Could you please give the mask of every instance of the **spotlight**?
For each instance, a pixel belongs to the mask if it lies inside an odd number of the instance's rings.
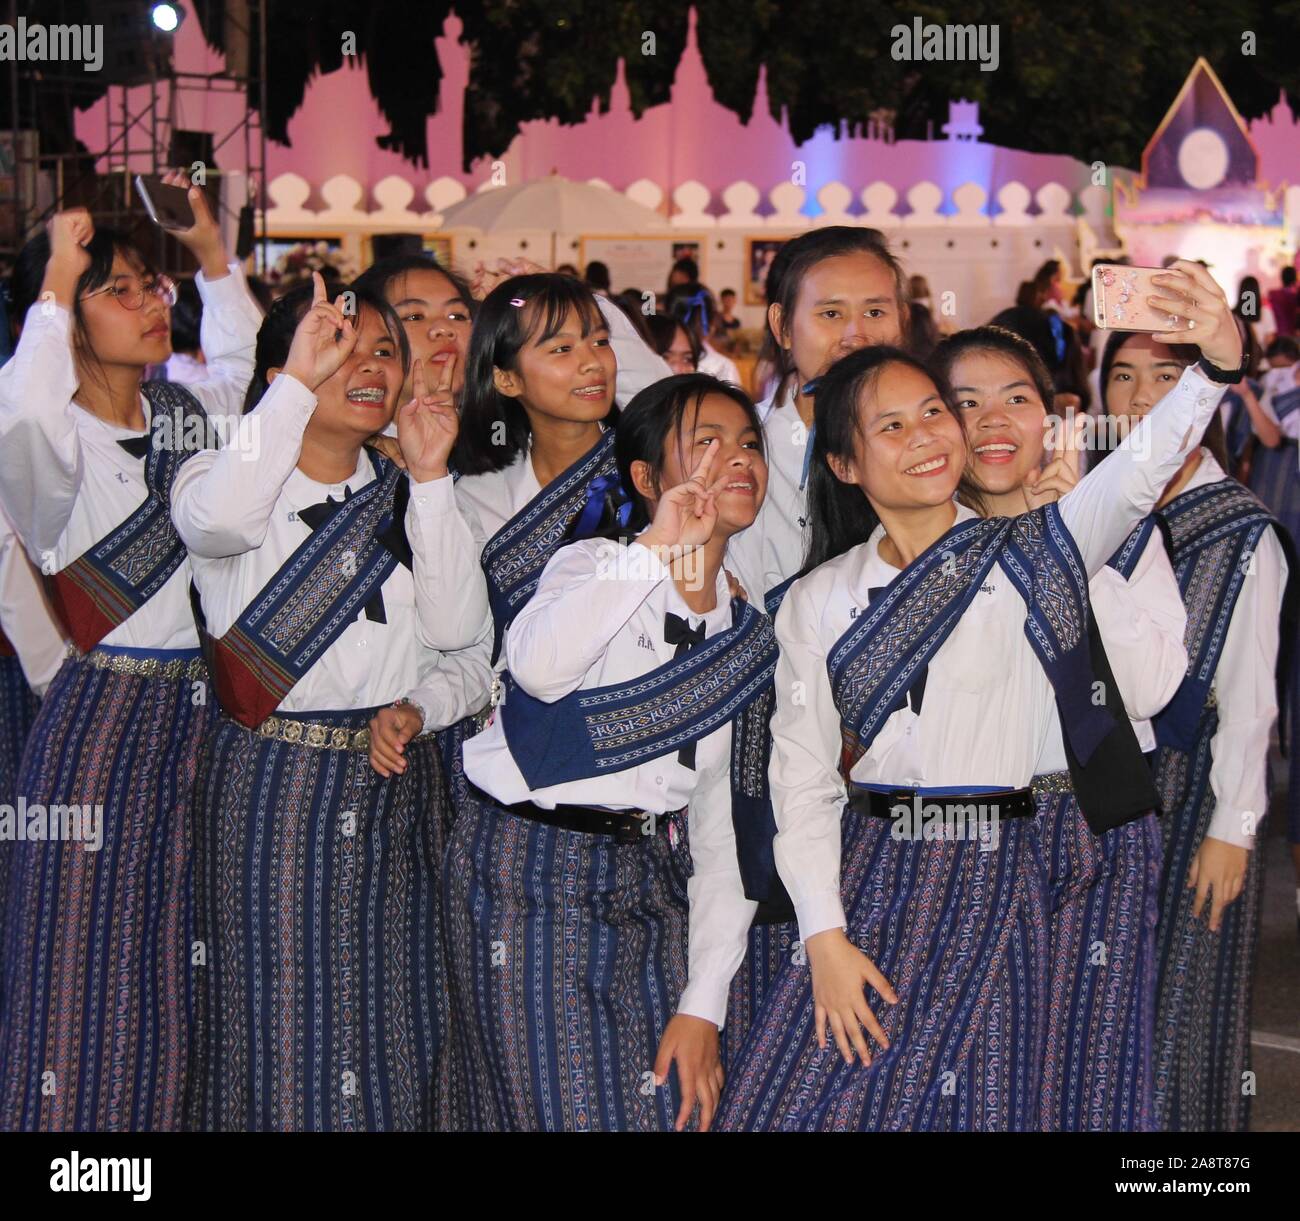
[[[172,33],[177,29],[185,13],[178,6],[166,3],[160,3],[153,6],[150,13],[153,24],[160,30],[166,33]]]

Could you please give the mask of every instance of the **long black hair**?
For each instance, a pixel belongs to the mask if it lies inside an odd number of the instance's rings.
[[[858,403],[864,391],[872,392],[885,368],[898,364],[916,370],[934,383],[946,408],[961,422],[944,375],[898,347],[879,345],[856,350],[835,363],[819,380],[814,401],[814,434],[807,493],[809,546],[801,576],[868,540],[881,521],[861,487],[843,482],[832,471],[828,458],[833,455],[845,462],[853,459],[860,430]],[[958,487],[958,499],[974,508],[981,508],[978,490],[963,472]]]
[[[620,414],[615,431],[615,455],[619,485],[606,491],[601,519],[595,528],[583,536],[631,539],[651,524],[652,516],[649,504],[636,489],[631,470],[634,462],[645,462],[659,480],[671,441],[679,435],[690,406],[700,404],[707,395],[722,395],[740,406],[757,435],[761,453],[765,446],[763,429],[755,407],[748,395],[736,386],[704,373],[685,373],[661,379],[638,392]]]
[[[906,278],[901,264],[891,250],[883,233],[877,229],[853,226],[824,226],[798,236],[781,245],[769,269],[766,281],[766,302],[781,305],[783,337],[788,337],[802,281],[812,268],[824,260],[853,253],[867,253],[880,260],[893,276],[902,334],[907,335],[909,310]],[[796,372],[792,350],[783,347],[767,321],[757,364],[776,370],[777,379],[775,393],[778,400],[788,381]]]
[[[542,344],[560,332],[571,310],[578,314],[584,337],[606,325],[593,294],[581,280],[557,273],[540,273],[513,277],[498,285],[480,305],[471,336],[461,406],[461,424],[450,466],[466,476],[504,469],[526,450],[532,430],[525,409],[518,399],[502,394],[495,385],[494,369],[518,372],[519,353],[527,343]],[[610,426],[617,418],[617,404],[604,421]]]
[[[313,284],[307,283],[296,286],[274,302],[262,321],[257,337],[254,372],[246,392],[242,411],[246,414],[256,407],[270,387],[270,369],[283,367],[288,357],[295,332],[303,317],[311,307],[313,299]],[[370,289],[355,284],[339,291],[352,293],[355,306],[354,325],[359,326],[361,310],[368,308],[378,313],[398,350],[404,382],[410,367],[410,351],[405,332],[396,313],[383,295]]]
[[[1101,416],[1113,416],[1109,406],[1108,393],[1110,374],[1124,344],[1140,332],[1115,331],[1107,339],[1100,364],[1100,380]],[[1227,453],[1227,445],[1220,413],[1215,411],[1199,443],[1209,449],[1225,472],[1231,470],[1231,461]],[[1185,367],[1195,363],[1200,357],[1200,350],[1192,344],[1167,345],[1174,360]],[[1097,447],[1099,461],[1105,458],[1112,448],[1107,430],[1101,430]]]

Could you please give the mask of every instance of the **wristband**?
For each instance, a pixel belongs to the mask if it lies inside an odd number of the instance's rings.
[[[1223,370],[1214,365],[1203,356],[1197,362],[1198,369],[1210,380],[1218,384],[1231,385],[1238,383],[1246,374],[1248,370],[1249,358],[1244,352],[1242,364],[1233,370]]]

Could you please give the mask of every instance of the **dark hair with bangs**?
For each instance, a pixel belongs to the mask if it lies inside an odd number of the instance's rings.
[[[1115,331],[1107,339],[1100,364],[1100,415],[1112,416],[1108,400],[1108,391],[1110,374],[1124,344],[1140,332]],[[1215,411],[1199,443],[1208,448],[1225,472],[1231,471],[1231,461],[1227,454],[1227,446],[1220,413]],[[1200,350],[1193,344],[1167,345],[1174,360],[1185,368],[1200,360]],[[1100,430],[1097,448],[1097,461],[1103,460],[1111,451],[1108,430]]]
[[[471,320],[475,317],[477,305],[468,282],[457,272],[440,264],[430,256],[410,254],[391,256],[378,260],[358,276],[353,285],[357,291],[368,291],[387,299],[389,289],[393,282],[413,272],[433,272],[447,280],[453,290],[452,296],[461,299]]]
[[[256,407],[270,387],[270,369],[283,367],[287,359],[297,327],[313,302],[313,284],[307,283],[295,287],[274,302],[264,318],[258,332],[256,347],[254,372],[245,394],[243,413],[247,414]],[[339,291],[353,293],[356,309],[353,326],[360,326],[360,314],[363,309],[370,309],[378,313],[387,331],[397,347],[404,381],[410,368],[410,351],[405,332],[395,311],[383,295],[369,288],[359,286],[359,281]]]
[[[872,392],[885,368],[900,364],[921,373],[933,382],[946,409],[961,423],[944,376],[900,348],[880,345],[859,349],[838,361],[820,378],[814,400],[814,433],[808,487],[809,546],[801,576],[867,540],[881,521],[861,487],[843,482],[832,472],[828,459],[831,454],[845,461],[852,460],[860,430],[858,403],[863,392]],[[977,511],[982,510],[982,502],[975,484],[963,473],[958,485],[958,500]]]
[[[650,346],[659,356],[664,356],[672,347],[679,329],[683,332],[686,338],[694,364],[698,367],[702,351],[699,337],[690,325],[669,314],[656,313],[645,317],[644,321],[650,337]]]
[[[75,353],[90,370],[100,371],[101,365],[86,332],[82,298],[107,284],[111,278],[115,256],[120,253],[142,277],[153,277],[156,273],[151,263],[138,248],[121,233],[112,229],[96,227],[91,240],[83,247],[90,258],[89,265],[78,279],[73,307],[73,344]],[[39,298],[51,250],[48,234],[42,231],[29,240],[18,253],[11,276],[9,294],[12,322],[15,330],[20,328],[29,309]]]
[[[649,505],[636,489],[631,469],[636,461],[646,462],[659,480],[671,440],[679,435],[690,406],[700,404],[707,395],[721,395],[740,405],[756,435],[760,454],[765,452],[765,437],[753,400],[740,388],[703,373],[687,373],[666,377],[640,390],[620,413],[615,430],[615,456],[620,486],[606,494],[600,523],[584,537],[631,539],[651,524],[652,516]],[[619,506],[630,500],[630,514],[625,525],[618,521]]]
[[[854,253],[867,253],[880,260],[892,275],[900,319],[900,332],[905,337],[908,333],[908,296],[906,279],[901,263],[892,252],[883,233],[873,228],[850,226],[825,226],[797,236],[780,247],[769,269],[766,281],[766,303],[781,305],[783,331],[788,335],[802,281],[811,269],[824,260]],[[782,346],[768,321],[757,363],[777,370],[775,397],[780,398],[789,379],[796,371],[792,351]]]
[[[556,272],[515,276],[498,285],[480,305],[471,336],[461,406],[460,430],[450,465],[464,476],[505,469],[526,449],[532,432],[526,411],[519,399],[502,394],[495,386],[494,369],[518,372],[519,354],[526,344],[542,345],[559,333],[571,311],[578,313],[583,337],[607,326],[592,293],[582,281]],[[618,405],[613,406],[604,423],[611,426],[617,418]]]
[[[928,363],[951,386],[954,366],[961,357],[972,352],[989,352],[1014,361],[1022,367],[1038,394],[1048,414],[1055,414],[1053,406],[1056,390],[1050,373],[1034,346],[1021,335],[1000,326],[986,325],[961,331],[941,341],[930,356]]]

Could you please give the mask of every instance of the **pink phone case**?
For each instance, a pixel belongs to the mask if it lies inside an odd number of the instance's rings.
[[[1171,324],[1168,315],[1149,306],[1145,300],[1148,295],[1168,295],[1151,282],[1151,277],[1162,273],[1164,269],[1113,264],[1099,264],[1092,270],[1092,279],[1095,323],[1098,328],[1159,333],[1178,329],[1179,324]]]

